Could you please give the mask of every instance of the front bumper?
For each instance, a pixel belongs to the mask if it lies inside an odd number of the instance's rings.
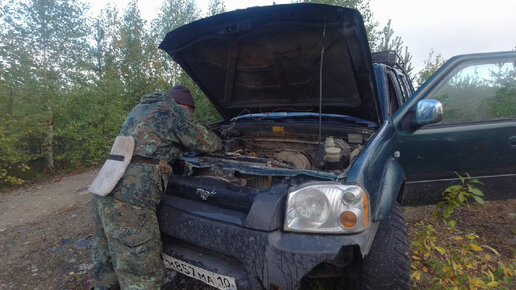
[[[284,289],[296,289],[301,279],[315,267],[322,263],[328,263],[344,267],[350,264],[354,259],[355,248],[360,249],[362,255],[366,254],[372,242],[376,228],[372,226],[361,233],[346,235],[303,234],[283,231],[279,228],[272,230],[260,230],[248,227],[254,223],[246,221],[246,216],[239,212],[234,212],[227,210],[219,214],[221,219],[217,217],[217,210],[211,205],[194,202],[173,196],[165,196],[159,209],[158,214],[161,230],[165,233],[164,240],[164,252],[171,256],[210,271],[235,278],[238,289],[255,289],[270,288],[274,286]]]

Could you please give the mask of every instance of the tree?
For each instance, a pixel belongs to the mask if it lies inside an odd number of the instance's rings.
[[[420,72],[418,72],[416,80],[417,84],[417,87],[420,87],[430,76],[434,74],[436,70],[442,66],[445,62],[445,61],[440,53],[436,53],[432,48],[429,53],[428,57],[426,61],[424,61],[425,66],[424,67]]]
[[[0,186],[19,184],[24,181],[13,172],[21,168],[25,168],[31,157],[25,149],[27,146],[25,138],[31,132],[30,125],[33,114],[27,114],[23,111],[30,107],[23,100],[25,94],[29,93],[29,88],[24,89],[24,85],[28,85],[29,73],[25,68],[30,61],[30,55],[21,47],[16,45],[22,41],[22,36],[14,29],[20,17],[16,11],[16,7],[11,0],[0,7],[0,22],[3,28],[0,32],[0,121]]]
[[[345,7],[359,10],[363,18],[365,26],[370,47],[375,47],[378,40],[379,34],[377,28],[379,24],[374,19],[373,13],[370,8],[370,0],[299,0],[298,3],[302,2],[307,3],[314,3]]]
[[[402,47],[403,42],[401,39],[401,37],[397,36],[393,39],[392,38],[394,34],[394,30],[391,27],[391,19],[389,19],[389,20],[385,27],[383,28],[381,37],[379,45],[377,46],[377,50],[380,51],[392,50],[399,51]]]
[[[203,93],[194,81],[183,71],[179,78],[179,82],[187,87],[190,91],[194,99],[196,107],[195,111],[195,115],[201,122],[206,123],[210,123],[223,119],[218,113],[207,97]]]
[[[196,5],[195,0],[165,0],[160,8],[160,12],[155,20],[153,20],[151,25],[152,31],[152,38],[156,40],[155,47],[158,47],[159,43],[169,31],[196,20],[200,17],[200,10]],[[181,73],[179,65],[175,64],[165,52],[161,51],[157,55],[159,58],[160,62],[159,66],[163,74],[164,79],[167,86],[171,84],[177,84]]]
[[[142,19],[138,6],[138,0],[132,0],[128,5],[124,13],[119,33],[119,37],[113,45],[118,53],[118,59],[124,90],[126,94],[126,101],[124,105],[125,110],[129,110],[137,104],[141,95],[149,91],[152,87],[148,80],[148,76],[147,72],[150,68],[148,57],[144,42],[148,35],[145,30],[146,22]]]
[[[413,68],[411,63],[412,57],[408,51],[408,47],[403,47],[403,42],[400,36],[396,36],[393,38],[394,34],[394,30],[391,26],[391,18],[382,30],[380,38],[380,42],[377,46],[372,49],[375,51],[387,51],[392,50],[396,52],[400,56],[403,63],[403,68],[409,76],[411,75]]]
[[[87,29],[84,14],[86,7],[82,1],[50,0],[30,0],[18,1],[8,0],[4,7],[8,7],[4,19],[9,25],[8,33],[9,45],[12,50],[4,60],[6,65],[7,74],[19,76],[10,80],[16,98],[13,104],[23,106],[14,110],[21,110],[29,116],[34,127],[31,132],[31,139],[39,144],[42,155],[46,160],[47,171],[53,172],[55,165],[55,157],[54,138],[56,133],[55,122],[61,107],[74,83],[84,76],[80,67],[84,65],[85,58],[84,53],[87,49],[86,41]]]
[[[491,117],[499,119],[506,118],[510,118],[516,116],[516,63],[509,64],[505,63],[500,63],[490,72],[492,80],[486,83],[489,85],[493,84],[496,89],[495,97],[488,101],[487,104],[490,110],[489,111]]]
[[[177,64],[173,63],[170,57],[165,52],[161,51],[159,56],[161,61],[160,65],[160,69],[165,72],[162,90],[168,90],[172,85],[181,84],[185,85],[191,92],[196,104],[196,115],[202,122],[211,122],[220,119],[220,117],[207,98],[193,81]],[[163,5],[157,19],[152,23],[154,38],[162,40],[169,31],[196,20],[201,16],[200,11],[193,0],[166,0]],[[208,13],[212,15],[225,11],[225,6],[223,2],[219,0],[211,0]]]
[[[362,15],[371,51],[379,51],[392,50],[396,51],[403,61],[403,69],[410,75],[413,69],[411,63],[412,57],[408,51],[408,47],[403,47],[403,42],[400,36],[393,37],[394,35],[394,31],[391,26],[391,20],[389,20],[386,26],[380,32],[378,29],[379,23],[374,20],[374,15],[370,8],[370,4],[369,0],[301,0],[299,2],[324,4],[352,8],[359,10]]]
[[[128,97],[124,83],[127,79],[123,79],[121,65],[122,59],[120,46],[122,45],[121,34],[123,20],[117,8],[108,6],[103,9],[92,20],[92,33],[90,42],[92,45],[90,49],[89,60],[87,83],[73,93],[75,101],[66,105],[65,110],[66,114],[62,119],[67,120],[67,125],[61,137],[62,151],[63,158],[72,166],[78,166],[82,164],[89,166],[100,163],[105,157],[128,111],[134,98]],[[74,112],[82,112],[75,115]],[[125,68],[133,66],[129,65]]]
[[[222,1],[224,0],[210,0],[208,4],[208,15],[206,16],[211,16],[225,12],[226,12],[226,7],[224,2]]]

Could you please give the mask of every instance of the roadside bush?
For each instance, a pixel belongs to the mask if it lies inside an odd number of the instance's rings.
[[[444,218],[450,218],[456,208],[468,204],[468,199],[473,198],[477,203],[482,204],[484,203],[482,191],[476,188],[475,184],[483,184],[477,179],[472,179],[468,173],[465,173],[466,177],[462,176],[456,172],[454,173],[460,178],[461,184],[449,186],[442,192],[443,200],[436,205],[445,209],[442,214]]]
[[[29,170],[28,163],[31,158],[20,145],[24,144],[22,140],[25,134],[32,132],[27,132],[17,129],[20,123],[15,120],[4,118],[2,126],[0,126],[0,152],[2,152],[0,155],[0,188],[1,188],[23,184],[24,180],[12,172],[20,171],[24,172]]]

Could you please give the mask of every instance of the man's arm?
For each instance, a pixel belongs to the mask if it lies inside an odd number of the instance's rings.
[[[219,137],[197,121],[193,115],[180,107],[176,115],[177,116],[175,124],[173,127],[175,130],[175,134],[177,138],[187,150],[202,153],[211,152],[219,150],[222,148],[222,143]]]

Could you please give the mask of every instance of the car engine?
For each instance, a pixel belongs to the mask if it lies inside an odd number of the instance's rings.
[[[220,125],[219,131],[224,143],[224,151],[193,158],[183,158],[181,164],[174,172],[187,176],[210,176],[243,186],[259,189],[274,185],[283,179],[294,170],[298,172],[323,172],[336,175],[341,175],[346,173],[350,165],[357,156],[365,143],[374,131],[370,129],[357,127],[326,127],[320,141],[317,132],[317,126],[312,124],[303,126],[286,124],[279,126],[275,124],[260,125],[256,124],[233,124]]]

